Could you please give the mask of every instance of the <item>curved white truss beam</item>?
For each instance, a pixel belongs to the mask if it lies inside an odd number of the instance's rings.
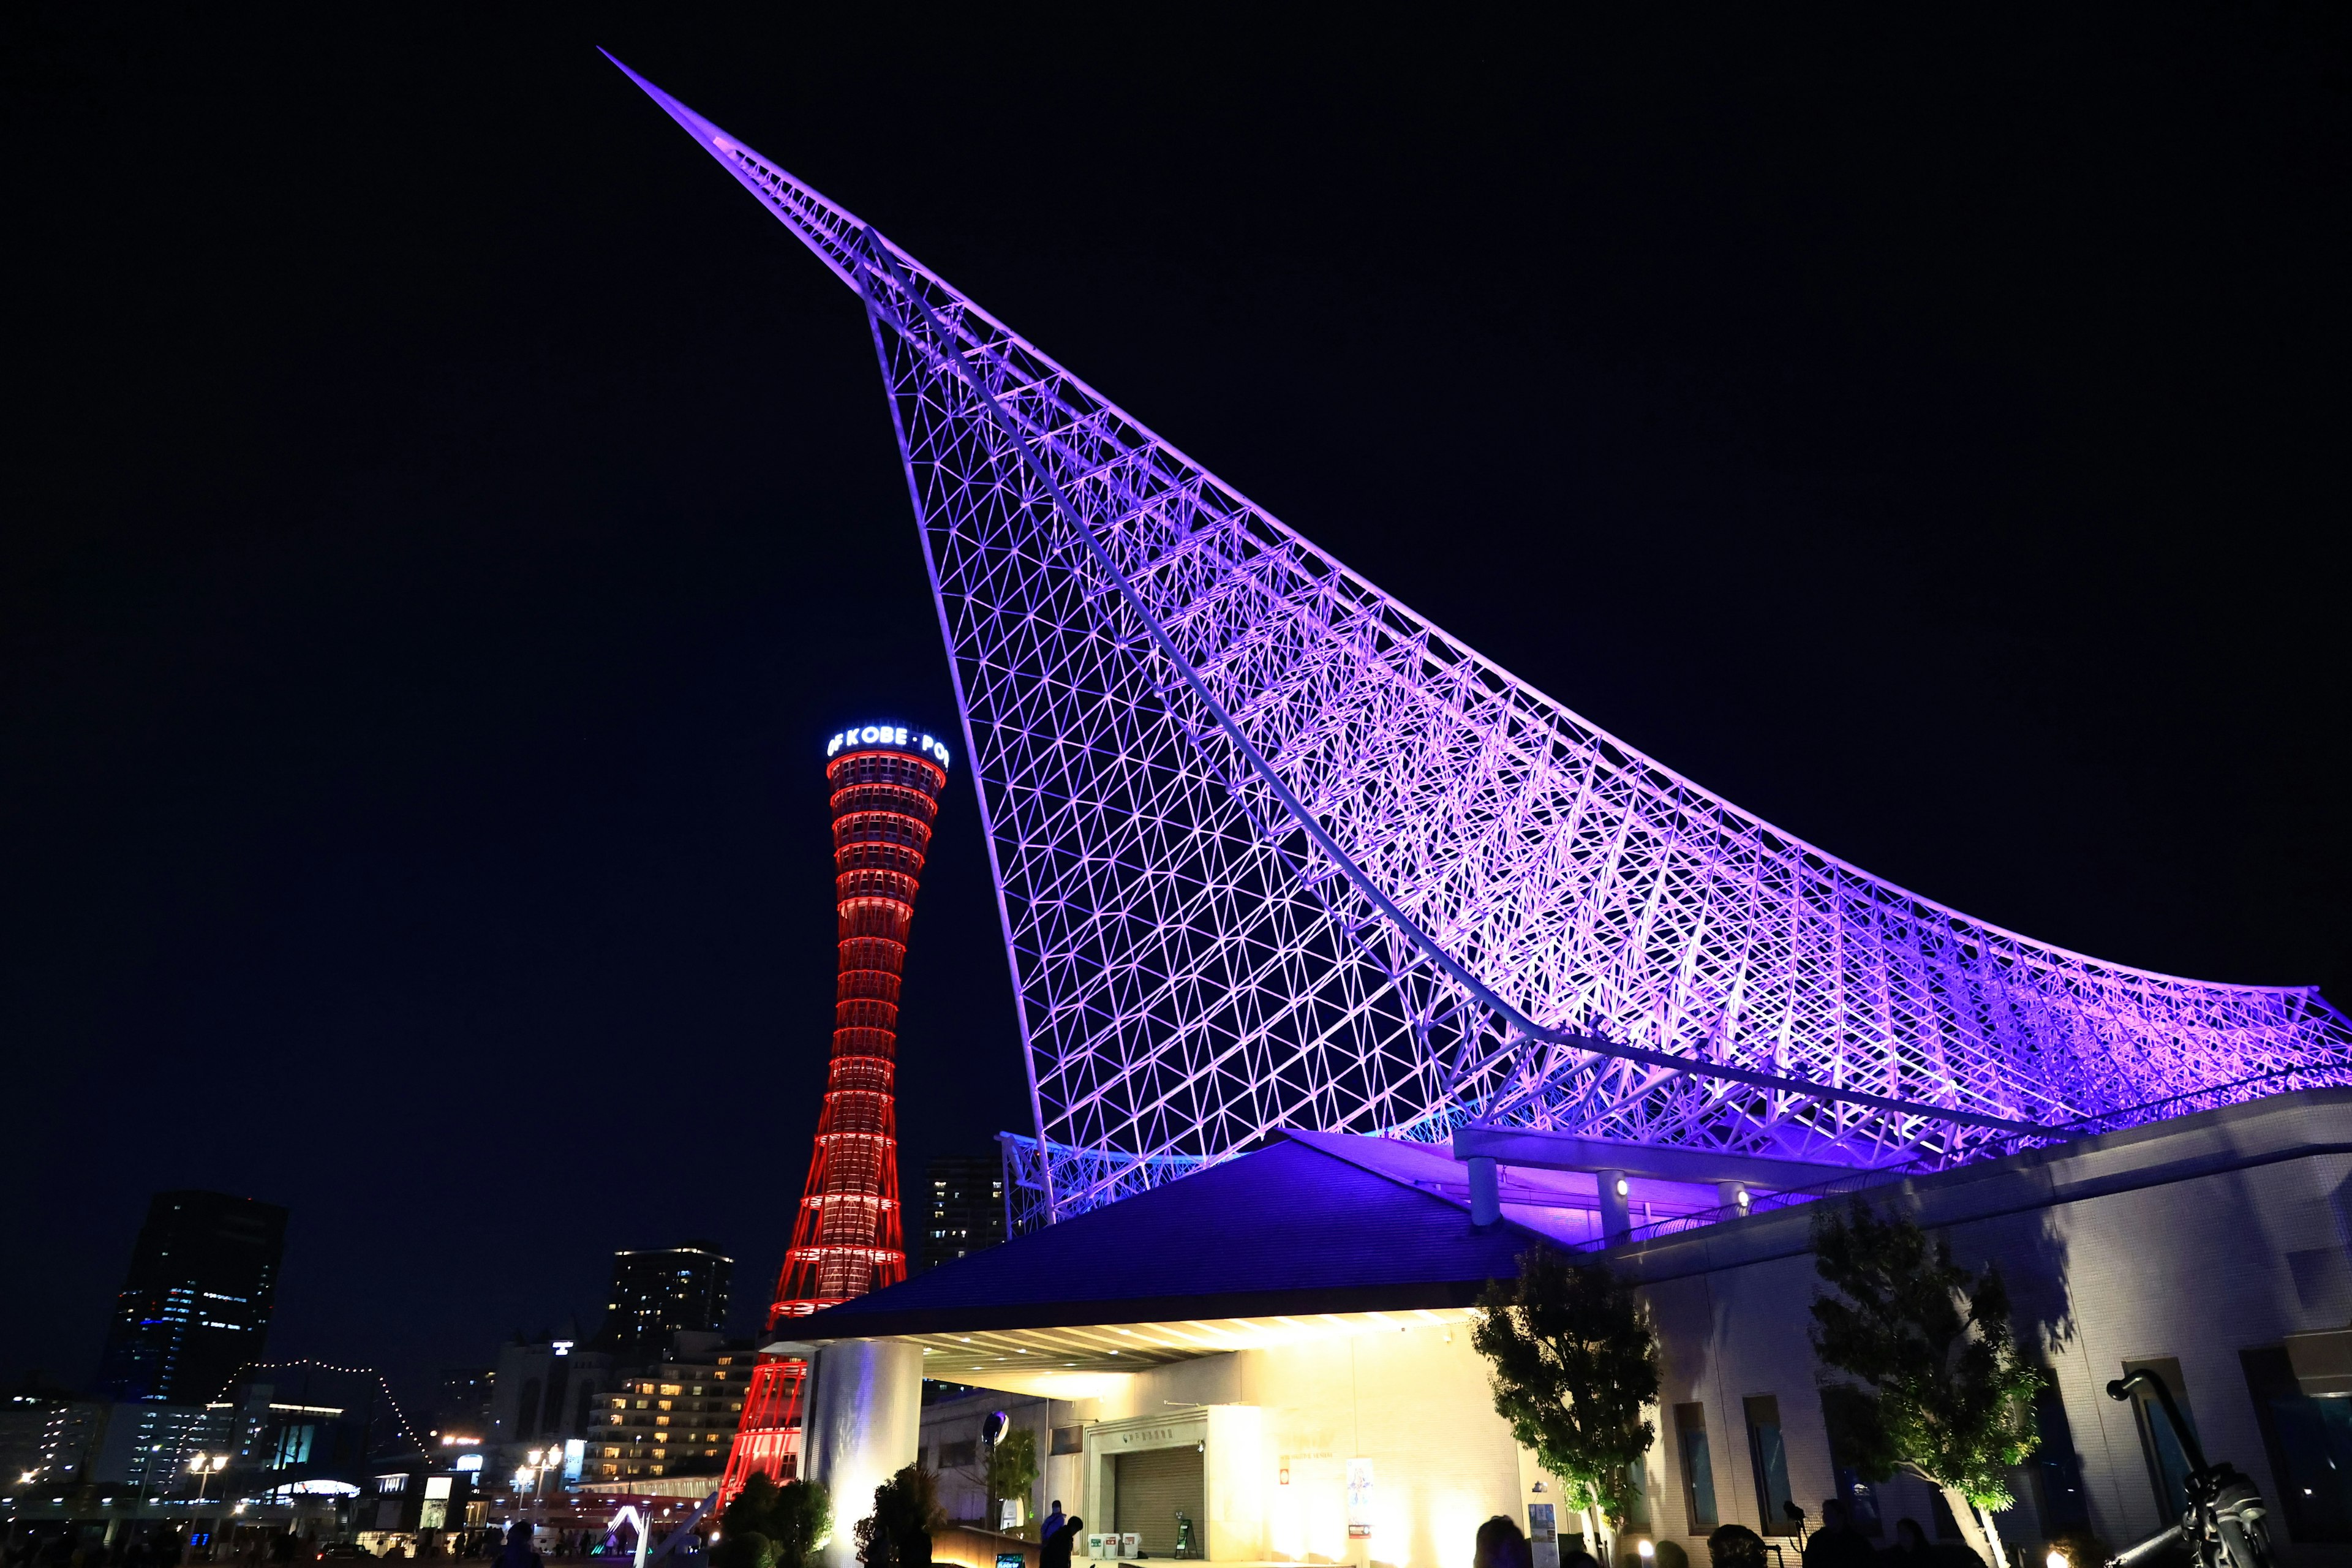
[[[1038,1137],[1018,1141],[1047,1215],[1087,1207],[1227,1155],[1283,1125],[1437,1139],[1465,1118],[1862,1166],[1950,1162],[2281,1089],[2352,1080],[2352,1027],[2312,989],[2214,985],[2112,964],[2021,937],[1893,886],[1763,822],[1641,754],[1430,624],[1224,485],[846,212],[632,72],[628,74],[862,299],[872,324],[966,727],[1019,1005]]]

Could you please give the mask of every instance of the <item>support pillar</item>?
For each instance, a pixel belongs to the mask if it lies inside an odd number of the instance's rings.
[[[1622,1171],[1605,1170],[1595,1173],[1604,1240],[1607,1245],[1615,1246],[1629,1238],[1631,1228],[1628,1180]]]
[[[1475,1227],[1484,1229],[1498,1223],[1501,1218],[1497,1163],[1493,1158],[1474,1156],[1467,1161],[1472,1220]]]
[[[1747,1184],[1739,1181],[1725,1181],[1717,1183],[1720,1205],[1727,1212],[1724,1217],[1743,1217],[1748,1213],[1750,1194]]]
[[[812,1365],[813,1395],[803,1401],[803,1473],[827,1486],[835,1516],[834,1537],[819,1557],[824,1568],[855,1568],[855,1525],[872,1512],[875,1490],[896,1471],[917,1461],[919,1439],[922,1347],[906,1341],[851,1340],[822,1345]]]

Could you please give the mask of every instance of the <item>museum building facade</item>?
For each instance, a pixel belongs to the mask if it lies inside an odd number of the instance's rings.
[[[1832,1452],[1808,1328],[1820,1285],[1810,1246],[1818,1203],[1790,1202],[1766,1161],[1708,1168],[1668,1152],[1524,1134],[1482,1172],[1475,1141],[1447,1147],[1292,1131],[1210,1170],[1063,1222],[803,1321],[797,1347],[816,1363],[807,1454],[835,1495],[836,1558],[880,1479],[909,1461],[970,1474],[979,1416],[994,1408],[1037,1431],[1045,1461],[1031,1514],[1058,1498],[1104,1556],[1172,1555],[1181,1511],[1207,1561],[1468,1568],[1477,1524],[1496,1513],[1575,1533],[1559,1489],[1497,1417],[1470,1332],[1479,1293],[1539,1241],[1585,1251],[1634,1282],[1659,1336],[1664,1378],[1622,1549],[1673,1539],[1703,1563],[1707,1531],[1733,1521],[1776,1539],[1841,1495],[1882,1541],[1907,1516],[1935,1536],[1953,1528],[1924,1485],[1858,1477]],[[2114,1550],[2156,1529],[2180,1489],[2180,1453],[2144,1408],[2107,1398],[2106,1383],[2144,1365],[2172,1388],[2211,1457],[2236,1462],[2273,1502],[2273,1532],[2291,1562],[2352,1560],[2352,1090],[2288,1094],[1918,1177],[1887,1176],[1858,1195],[1946,1237],[1963,1265],[2002,1270],[2020,1336],[2052,1374],[2034,1417],[2043,1442],[1999,1523],[2013,1561],[2039,1564],[2045,1542],[2086,1532]],[[922,1406],[924,1379],[983,1391]]]

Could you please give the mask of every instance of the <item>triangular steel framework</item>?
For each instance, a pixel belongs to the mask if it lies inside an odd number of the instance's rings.
[[[2352,1026],[2313,989],[2210,984],[2108,963],[2018,936],[1893,886],[1758,819],[1610,736],[1379,590],[1138,423],[864,223],[632,71],[627,73],[861,300],[871,324],[961,709],[1019,1005],[1036,1137],[1013,1140],[1030,1210],[1050,1221],[1239,1152],[1279,1126],[1439,1139],[1467,1120],[1876,1168],[1949,1163],[2294,1088],[2352,1082]]]

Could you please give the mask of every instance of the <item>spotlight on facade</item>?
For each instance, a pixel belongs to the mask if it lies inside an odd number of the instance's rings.
[[[2045,1561],[2045,1568],[2071,1568],[2071,1564],[2064,1552],[2053,1548],[2047,1554]]]
[[[1630,1195],[1630,1181],[1621,1176],[1615,1184],[1615,1191],[1617,1195],[1622,1198]]]
[[[1636,1544],[1636,1551],[1640,1558],[1646,1562],[1654,1557],[1654,1547],[1653,1542],[1647,1540],[1641,1540]]]

